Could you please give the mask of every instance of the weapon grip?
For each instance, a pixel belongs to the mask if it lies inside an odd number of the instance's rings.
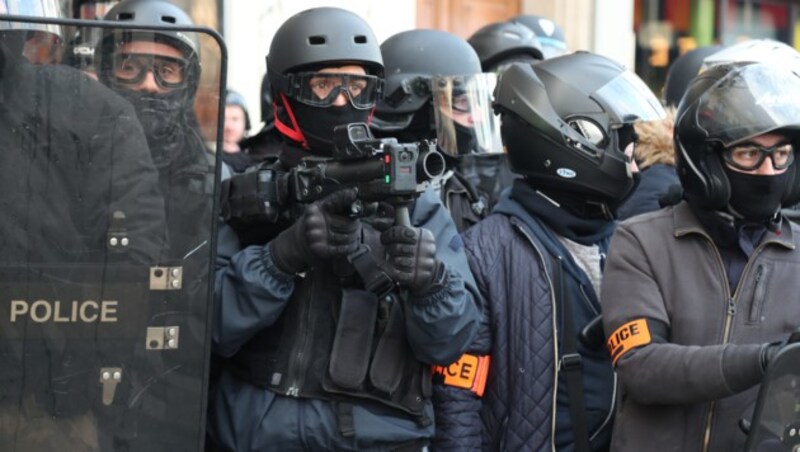
[[[395,206],[395,224],[401,226],[412,227],[410,220],[410,216],[409,211],[407,205],[402,205],[400,206]]]

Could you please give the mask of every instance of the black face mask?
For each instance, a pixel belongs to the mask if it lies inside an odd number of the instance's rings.
[[[471,127],[467,127],[455,122],[454,122],[456,137],[457,149],[460,156],[476,153],[478,149],[477,139],[475,135],[475,129]]]
[[[746,220],[757,222],[765,221],[773,217],[780,208],[789,178],[789,170],[777,175],[769,176],[748,174],[736,171],[724,166],[731,190],[729,204],[732,209]]]
[[[336,126],[359,122],[366,123],[372,110],[360,110],[353,107],[349,102],[340,107],[314,107],[289,99],[290,107],[311,151],[323,155],[331,155],[333,148],[333,131]]]
[[[132,104],[146,136],[155,165],[160,168],[170,164],[178,155],[184,142],[185,128],[185,98],[183,90],[177,90],[167,93],[154,93],[124,89],[120,89],[116,92]]]

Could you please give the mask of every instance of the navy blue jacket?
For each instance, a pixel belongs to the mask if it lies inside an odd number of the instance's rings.
[[[386,450],[391,446],[433,437],[434,425],[420,426],[408,417],[376,402],[353,402],[354,437],[342,437],[337,420],[336,404],[329,401],[288,397],[250,384],[223,370],[210,404],[208,431],[211,439],[226,450],[244,451],[273,450]],[[407,337],[418,361],[435,364],[449,364],[463,353],[477,330],[480,313],[475,286],[468,267],[461,240],[451,219],[433,191],[429,190],[414,203],[411,215],[412,224],[432,230],[437,242],[437,257],[447,266],[448,282],[442,293],[432,294],[429,302],[423,299],[406,305]],[[252,336],[276,323],[294,290],[294,277],[275,268],[268,246],[248,246],[242,250],[232,230],[223,225],[219,231],[215,295],[215,317],[212,341],[213,351],[221,357],[233,356]],[[433,418],[431,403],[426,408],[428,417]]]
[[[681,184],[676,171],[673,166],[662,164],[654,164],[643,170],[640,174],[640,182],[636,189],[627,201],[619,208],[618,214],[620,221],[633,216],[661,209],[660,199],[668,194],[670,187]]]
[[[580,269],[552,230],[505,193],[492,215],[463,234],[469,262],[485,304],[482,327],[470,351],[477,354],[491,354],[491,363],[485,395],[479,400],[471,392],[436,385],[434,395],[437,405],[449,411],[437,412],[437,419],[448,419],[448,425],[438,424],[435,450],[550,450],[553,444],[557,450],[574,450],[565,381],[558,371],[556,356],[560,356],[563,318],[553,316],[561,302],[554,297],[553,256],[561,256],[565,291],[571,300],[576,332],[599,313],[598,298],[586,274]],[[598,450],[609,443],[615,381],[610,360],[605,349],[589,350],[578,342],[578,350],[583,356],[585,401],[592,443]],[[598,244],[604,249],[608,242],[606,235]]]

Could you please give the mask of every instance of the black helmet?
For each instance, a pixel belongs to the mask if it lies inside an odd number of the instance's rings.
[[[711,67],[693,80],[681,102],[676,115],[674,138],[676,153],[676,166],[687,200],[700,208],[724,211],[728,209],[731,191],[721,155],[721,150],[770,132],[781,131],[791,133],[796,148],[800,128],[800,75],[781,66],[758,63],[733,63]],[[782,200],[782,205],[787,206],[800,202],[800,183],[795,163],[788,168],[790,180]]]
[[[267,72],[272,89],[273,96],[277,97],[276,93],[285,92],[286,86],[285,75],[303,68],[317,68],[332,64],[346,62],[364,66],[371,75],[383,77],[383,61],[377,39],[366,21],[354,13],[343,9],[330,7],[321,7],[307,10],[294,15],[281,25],[274,35],[267,58]]]
[[[699,47],[687,52],[679,57],[669,66],[662,95],[662,99],[665,105],[672,106],[677,106],[685,93],[690,83],[700,72],[701,67],[705,58],[722,49],[721,45]]]
[[[368,122],[382,91],[383,63],[379,45],[372,30],[366,21],[354,13],[340,8],[322,7],[303,11],[291,17],[279,27],[274,35],[267,58],[267,74],[276,110],[275,127],[284,136],[315,153],[328,154],[333,149],[333,129],[339,125],[355,122]],[[363,67],[367,75],[318,72],[327,67],[338,67],[347,65],[357,65]],[[349,99],[349,106],[335,107],[334,104],[341,94]],[[317,79],[332,80],[320,88]],[[326,89],[325,94],[320,93],[320,89]]]
[[[234,90],[228,89],[225,92],[225,106],[231,105],[240,107],[243,111],[245,116],[245,130],[248,131],[251,129],[251,124],[248,110],[246,102],[243,96],[238,92]]]
[[[548,18],[536,15],[520,15],[511,19],[511,21],[519,23],[529,28],[534,32],[542,47],[543,55],[545,59],[562,55],[567,52],[567,47],[564,33],[561,27]]]
[[[200,46],[196,34],[181,31],[157,30],[126,31],[111,29],[104,29],[100,52],[95,54],[95,63],[98,69],[98,76],[105,84],[109,84],[111,78],[110,74],[113,54],[120,45],[137,40],[159,42],[178,49],[189,63],[188,72],[188,93],[192,94],[196,91],[200,75]],[[105,15],[104,20],[118,22],[135,26],[164,26],[193,27],[194,23],[188,15],[179,7],[165,0],[125,0],[115,6]]]
[[[536,35],[530,28],[515,22],[500,22],[485,26],[473,34],[468,40],[469,44],[474,48],[480,59],[484,71],[495,71],[495,66],[510,58],[526,56],[538,60],[544,60],[542,46],[538,40]]]
[[[430,138],[435,136],[432,109],[430,80],[435,76],[446,76],[478,74],[482,72],[481,63],[475,51],[464,39],[445,31],[416,29],[402,32],[394,35],[382,43],[380,49],[386,64],[386,80],[383,98],[378,101],[372,127],[379,131],[389,132],[404,130],[410,125],[417,111],[425,124],[420,124],[421,128],[426,128]]]
[[[64,44],[67,39],[64,27],[60,25],[31,22],[14,22],[0,21],[0,39],[5,49],[3,53],[8,52],[8,56],[14,58],[21,56],[25,41],[33,39],[38,40],[40,49],[45,50],[46,55],[25,55],[32,63],[41,64],[56,64],[60,62]],[[45,19],[59,19],[64,18],[61,2],[57,0],[0,0],[0,14],[37,17]],[[36,57],[46,57],[41,60]]]
[[[513,64],[501,76],[495,94],[495,110],[501,114],[501,133],[512,171],[524,175],[533,186],[581,196],[594,203],[603,203],[612,211],[630,192],[635,184],[623,149],[634,140],[632,123],[642,120],[646,121],[663,118],[665,114],[658,100],[637,76],[612,60],[602,56],[585,52],[578,52],[531,65]]]

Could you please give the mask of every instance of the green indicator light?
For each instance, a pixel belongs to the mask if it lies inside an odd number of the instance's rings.
[[[385,178],[385,182],[386,184],[390,184],[391,180],[391,179],[390,175],[386,175]]]

